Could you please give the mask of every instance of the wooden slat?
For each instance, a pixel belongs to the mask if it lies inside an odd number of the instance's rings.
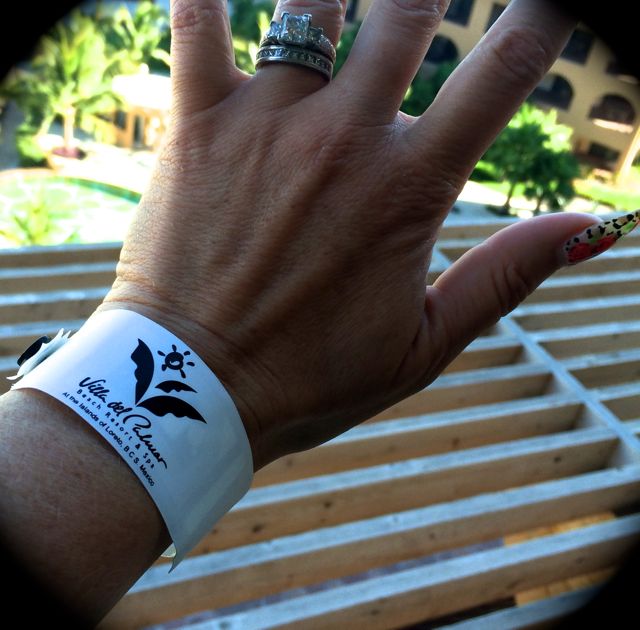
[[[14,294],[0,296],[0,323],[5,324],[29,321],[57,320],[87,318],[91,315],[107,293],[108,287],[75,290]]]
[[[555,394],[550,396],[489,405],[428,415],[363,424],[317,448],[283,457],[258,472],[254,480],[255,487],[401,460],[454,451],[519,439],[570,430],[581,416],[582,408],[571,395]]]
[[[514,219],[505,218],[486,221],[465,221],[447,220],[441,230],[438,241],[438,245],[452,239],[484,239],[494,234],[500,230],[516,222]]]
[[[0,268],[0,294],[89,288],[109,286],[115,278],[116,261],[79,264],[53,265],[41,267],[17,268]]]
[[[600,591],[596,586],[550,598],[544,601],[506,609],[457,623],[441,626],[441,630],[529,630],[556,627],[561,620],[580,609],[590,601]]]
[[[590,472],[604,468],[614,451],[617,441],[607,429],[591,428],[467,450],[462,454],[452,453],[404,461],[253,489],[228,513],[218,522],[212,532],[195,547],[195,554],[251,543],[322,527],[438,503],[444,501]]]
[[[605,353],[598,355],[592,355],[582,358],[576,358],[565,361],[565,366],[586,388],[603,387],[630,382],[637,382],[640,378],[640,349],[621,351],[613,353]]]
[[[640,248],[634,247],[621,248],[617,247],[599,256],[588,261],[583,262],[578,265],[565,267],[555,273],[556,277],[570,276],[588,274],[603,276],[610,273],[623,272],[627,270],[640,268]],[[628,239],[621,239],[619,243],[622,244]]]
[[[552,524],[558,519],[568,519],[604,510],[617,509],[636,502],[640,497],[640,468],[630,468],[626,470],[609,470],[525,488],[491,494],[325,529],[189,559],[169,574],[166,565],[159,565],[148,571],[107,618],[104,626],[122,629],[141,627],[166,620],[166,609],[176,617],[262,597],[291,588],[310,585],[454,548],[494,539],[533,526]]]
[[[442,376],[427,388],[390,407],[367,422],[374,422],[393,418],[412,416],[430,412],[436,412],[537,396],[546,393],[553,379],[544,366],[528,365],[520,365],[498,370],[485,369],[480,373],[453,374]]]
[[[516,363],[522,357],[522,346],[517,342],[508,338],[504,340],[501,339],[491,346],[477,346],[469,348],[455,359],[445,370],[445,374],[462,371],[472,370],[476,370],[484,368],[502,366]]]
[[[561,359],[581,355],[614,351],[640,347],[640,322],[628,322],[623,325],[604,323],[588,326],[543,330],[531,335],[538,343],[555,357]]]
[[[36,339],[44,335],[49,335],[57,333],[61,328],[72,331],[77,331],[84,322],[83,319],[65,320],[50,320],[35,322],[28,322],[10,325],[0,325],[0,357],[16,358]]]
[[[640,394],[635,395],[625,396],[615,399],[605,400],[604,402],[605,406],[613,412],[619,419],[623,421],[637,418],[640,414]]]
[[[567,578],[582,572],[603,569],[619,564],[640,539],[640,516],[632,516],[570,532],[549,536],[515,546],[480,552],[438,563],[436,570],[430,565],[402,571],[288,600],[247,611],[183,625],[184,630],[245,630],[275,628],[293,628],[300,630],[323,628],[365,628],[373,630],[400,627],[506,598],[523,589],[535,587],[556,579]]]
[[[517,606],[521,606],[536,601],[578,589],[602,583],[611,577],[611,569],[605,569],[576,576],[520,592],[515,594],[514,599]],[[507,545],[518,544],[524,541],[550,535],[578,529],[601,522],[614,520],[615,514],[608,510],[555,524],[538,527],[514,534],[506,535],[503,542]]]
[[[573,302],[559,302],[525,305],[518,307],[513,314],[517,322],[527,330],[541,330],[547,328],[554,328],[589,324],[604,321],[624,322],[637,319],[640,306],[640,295],[612,297],[595,300],[577,300]]]
[[[607,297],[610,296],[636,294],[640,293],[640,271],[635,270],[607,273],[607,281],[603,282],[601,276],[588,274],[577,276],[569,276],[553,277],[542,284],[524,303],[528,304],[545,302]]]
[[[112,262],[118,260],[122,243],[101,243],[97,244],[89,244],[27,247],[16,249],[0,249],[0,268],[18,268],[42,266],[102,262]]]

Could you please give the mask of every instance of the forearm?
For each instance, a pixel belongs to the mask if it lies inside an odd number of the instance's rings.
[[[13,391],[0,398],[0,537],[30,571],[55,593],[69,608],[96,622],[107,612],[171,542],[163,522],[152,500],[126,464],[110,446],[75,413],[50,397],[34,390]]]

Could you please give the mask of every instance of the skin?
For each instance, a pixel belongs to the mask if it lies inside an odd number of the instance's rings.
[[[426,290],[425,279],[438,230],[478,159],[561,51],[575,23],[546,0],[513,0],[494,27],[453,74],[428,112],[416,119],[398,113],[402,98],[434,35],[447,5],[440,0],[375,0],[340,76],[328,84],[313,71],[288,65],[267,65],[252,78],[235,68],[225,3],[220,0],[174,0],[172,7],[173,121],[151,182],[125,240],[115,282],[100,309],[127,308],[145,314],[171,330],[203,358],[224,384],[237,406],[250,439],[256,470],[286,453],[313,447],[431,383],[468,343],[509,311],[564,263],[562,244],[595,221],[588,215],[558,214],[515,224],[466,254]],[[0,532],[24,563],[73,609],[96,623],[167,546],[168,536],[155,506],[123,461],[75,413],[37,391],[12,391],[0,400]],[[334,42],[340,36],[345,6],[335,1],[292,0],[279,3],[275,13],[310,14]]]

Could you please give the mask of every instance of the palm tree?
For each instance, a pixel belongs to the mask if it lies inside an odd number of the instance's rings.
[[[25,69],[16,69],[3,87],[2,93],[15,101],[25,114],[27,122],[44,134],[58,115],[63,121],[63,147],[54,152],[69,156],[77,156],[80,152],[73,147],[74,128],[80,116],[113,111],[118,101],[111,87],[112,78],[118,68],[118,58],[108,52],[105,39],[93,19],[76,10],[66,21],[58,23],[51,32],[41,39],[29,67]]]
[[[170,62],[169,53],[160,46],[169,32],[169,16],[165,9],[147,0],[139,3],[133,16],[125,6],[118,8],[112,15],[105,11],[97,12],[96,17],[100,29],[104,32],[108,47],[113,51],[119,65],[118,73],[133,74],[139,72],[141,68],[155,59],[161,61],[168,69]]]

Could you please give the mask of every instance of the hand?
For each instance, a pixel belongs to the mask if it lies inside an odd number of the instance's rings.
[[[147,314],[183,338],[203,357],[234,398],[250,438],[256,469],[286,453],[319,444],[429,384],[471,340],[513,308],[562,263],[562,243],[594,221],[589,215],[556,215],[516,224],[472,250],[425,290],[425,279],[438,230],[479,158],[559,54],[575,23],[548,0],[514,0],[493,28],[452,75],[431,107],[419,119],[397,113],[407,88],[421,63],[447,6],[442,0],[375,0],[340,75],[328,85],[318,72],[290,65],[270,64],[251,78],[235,68],[225,1],[217,0],[174,0],[172,8],[173,121],[152,179],[124,244],[116,282],[101,308],[126,307]],[[282,0],[275,13],[309,14],[335,43],[342,29],[345,4],[336,1]]]

